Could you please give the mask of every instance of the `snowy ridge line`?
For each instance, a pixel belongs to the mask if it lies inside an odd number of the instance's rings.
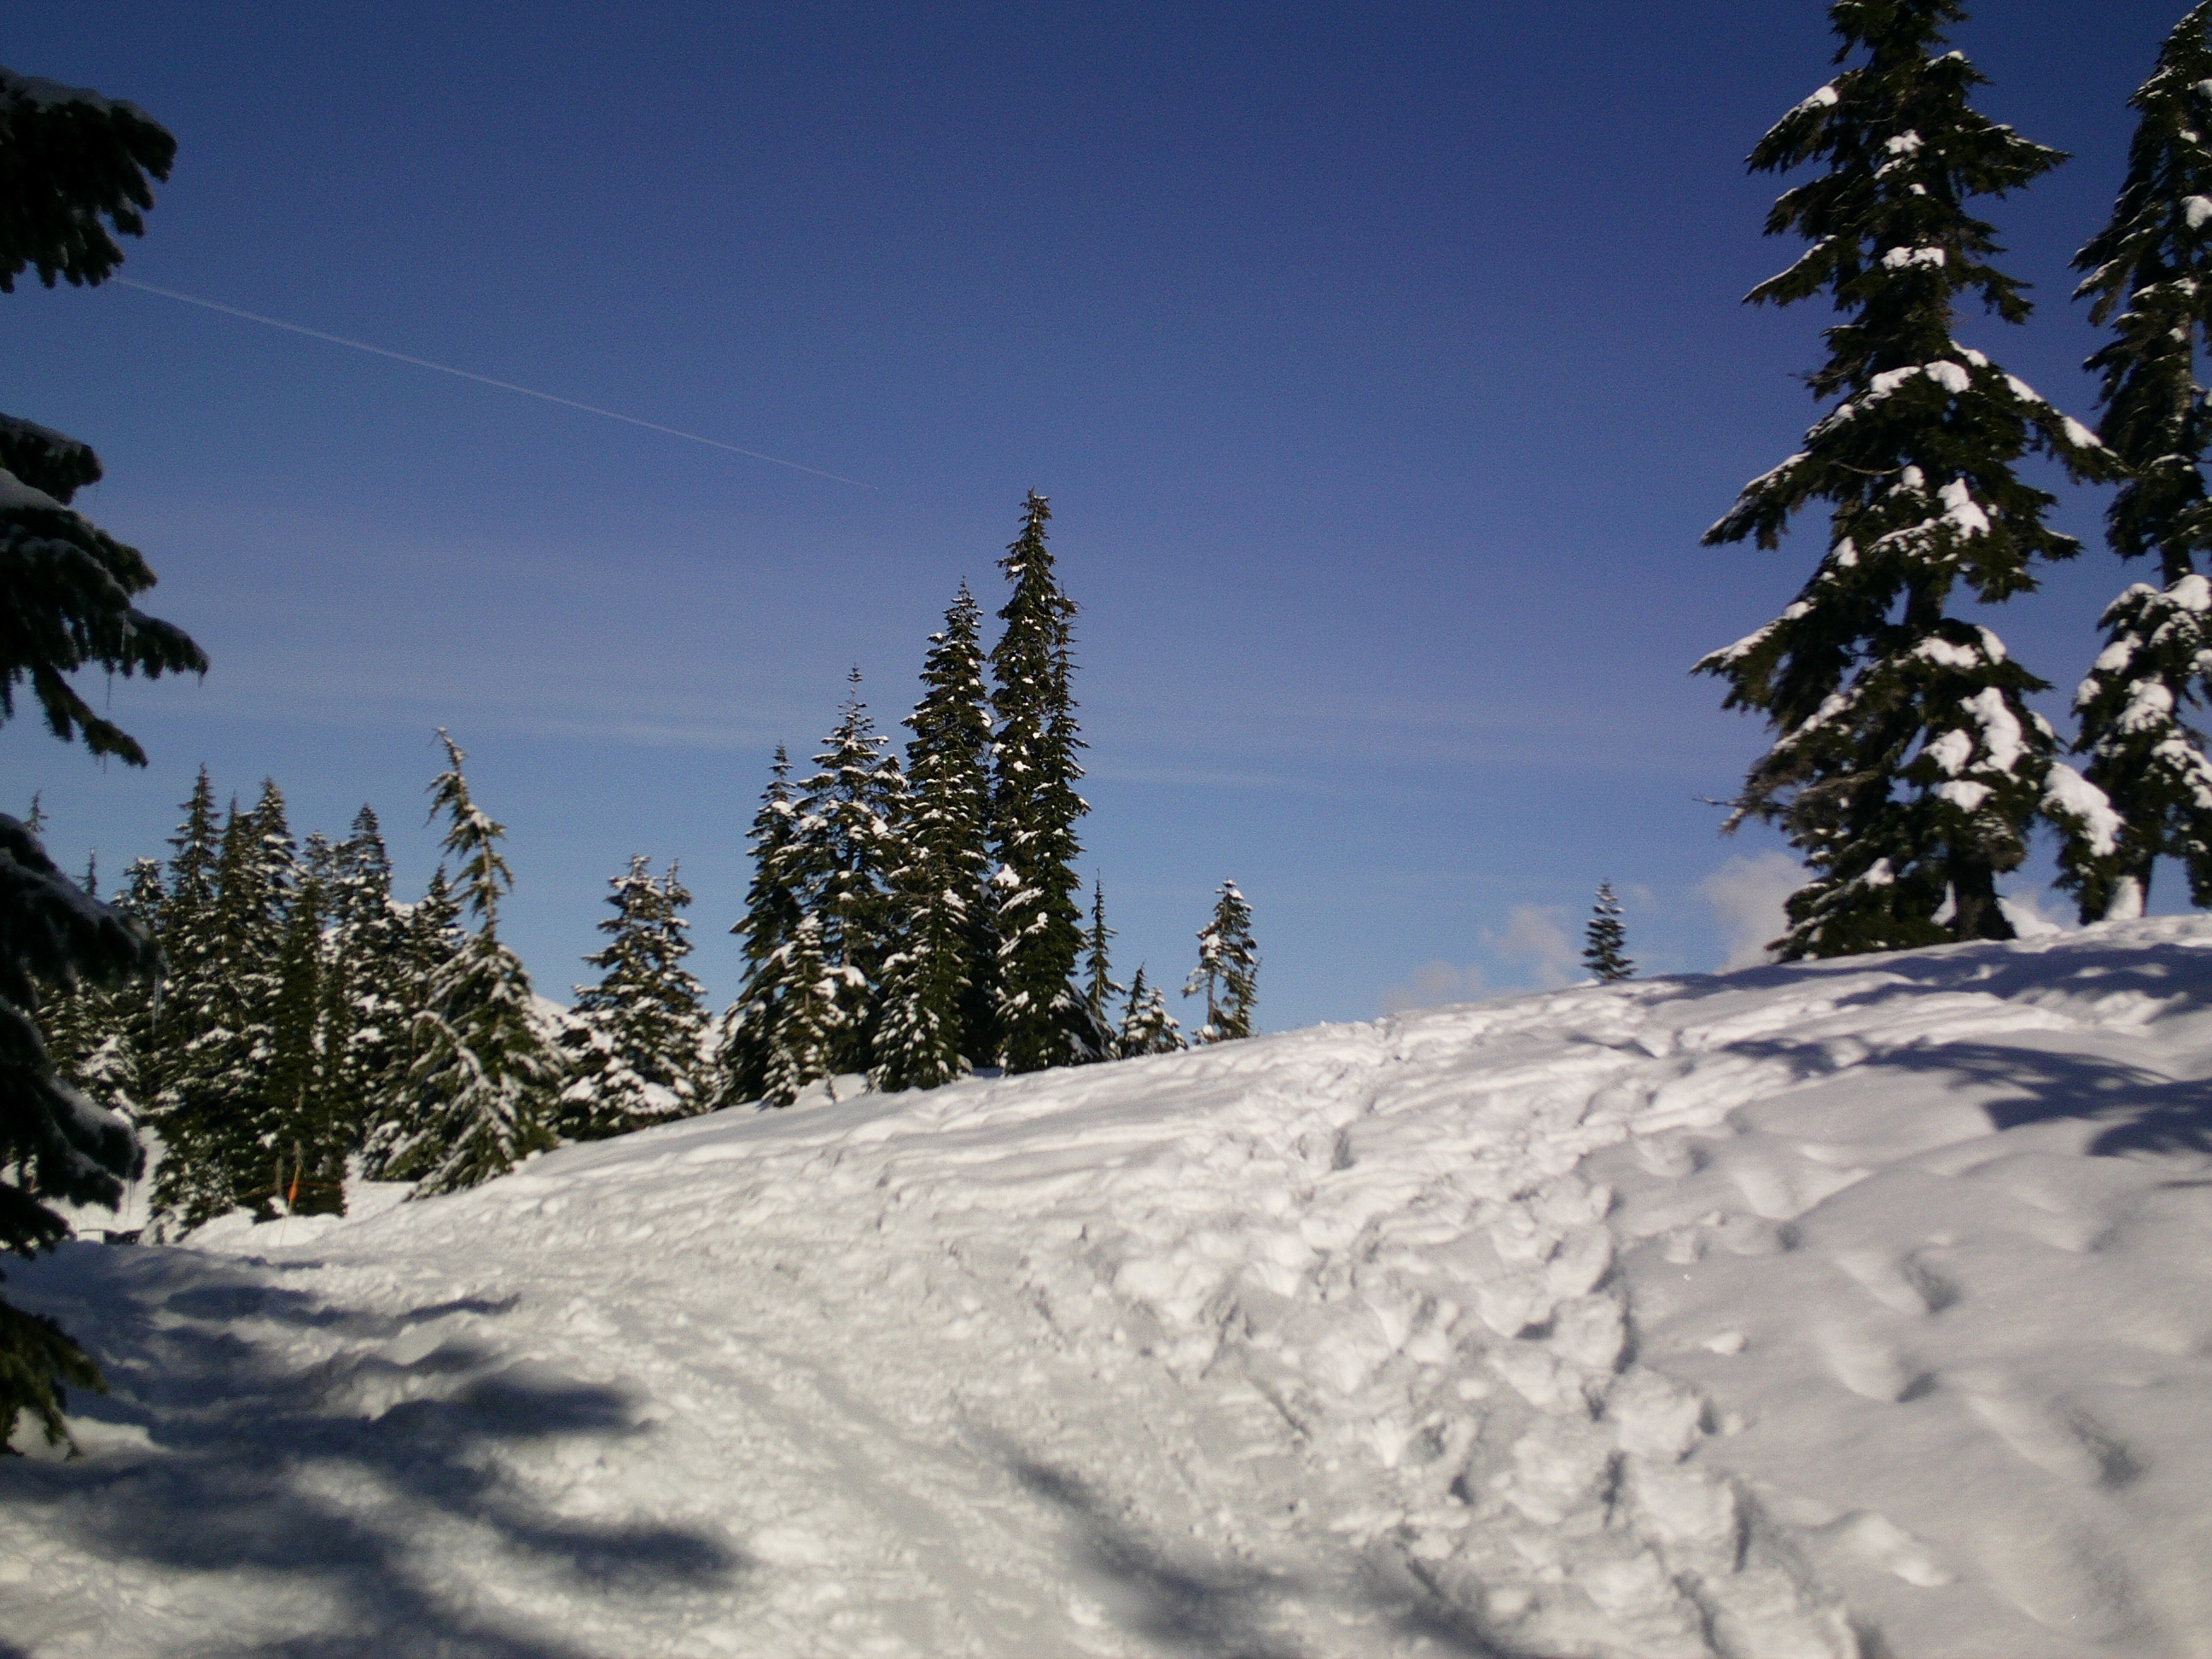
[[[477,1190],[293,1231],[218,1225],[179,1250],[69,1249],[14,1281],[91,1340],[118,1388],[85,1407],[86,1460],[0,1468],[0,1626],[34,1655],[199,1652],[216,1618],[247,1649],[361,1644],[396,1653],[2164,1654],[2209,1651],[2212,1393],[2212,921],[2174,918],[2023,940],[1541,994],[1103,1066],[682,1122],[547,1156]]]

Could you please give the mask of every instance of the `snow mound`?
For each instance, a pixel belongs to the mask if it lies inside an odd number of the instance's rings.
[[[1073,1072],[691,1121],[546,1157],[480,1190],[348,1220],[276,1249],[272,1225],[166,1249],[76,1245],[14,1277],[9,1288],[89,1339],[116,1389],[85,1404],[84,1459],[0,1468],[0,1630],[25,1654],[1004,1654],[2179,1655],[2212,1644],[2212,921],[2142,921],[1978,946],[1539,994]]]

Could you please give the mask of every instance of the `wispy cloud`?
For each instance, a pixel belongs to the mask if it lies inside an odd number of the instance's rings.
[[[1524,904],[1511,909],[1504,930],[1482,929],[1480,938],[1485,947],[1505,962],[1520,969],[1534,986],[1547,988],[1569,984],[1581,977],[1579,951],[1563,922],[1566,914],[1561,908]]]
[[[1790,895],[1805,883],[1806,872],[1796,860],[1778,850],[1734,857],[1699,883],[1697,890],[1712,908],[1728,951],[1721,967],[1730,969],[1758,964],[1768,959],[1767,945],[1788,927],[1784,904]]]
[[[1381,1012],[1389,1014],[1477,1000],[1486,988],[1486,978],[1480,966],[1459,967],[1437,958],[1413,969],[1404,982],[1389,987],[1381,996]]]

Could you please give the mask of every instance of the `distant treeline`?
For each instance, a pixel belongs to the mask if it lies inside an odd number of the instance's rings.
[[[448,764],[430,787],[448,856],[418,900],[398,900],[376,813],[365,805],[343,841],[294,837],[275,781],[250,808],[223,811],[203,769],[166,860],[132,863],[112,903],[161,948],[159,975],[130,983],[58,986],[42,1012],[54,1060],[84,1093],[160,1136],[151,1204],[157,1234],[171,1237],[240,1206],[262,1218],[342,1210],[348,1170],[434,1194],[473,1184],[561,1141],[596,1139],[732,1104],[785,1105],[818,1079],[861,1073],[884,1091],[932,1087],[985,1066],[1016,1073],[1182,1048],[1185,1040],[1157,983],[1113,979],[1103,894],[1094,883],[1086,915],[1077,865],[1080,740],[1071,687],[1073,604],[1059,587],[1046,544],[1047,501],[1033,493],[1002,566],[1011,586],[999,642],[985,653],[978,606],[963,583],[928,648],[902,766],[853,689],[809,775],[796,780],[780,747],[750,833],[755,866],[741,921],[746,971],[734,1003],[717,1019],[687,968],[690,897],[672,862],[658,876],[642,856],[611,880],[605,948],[584,959],[600,974],[568,1010],[538,998],[496,926],[513,877],[500,851],[504,830],[474,803],[458,745],[441,732]],[[1221,888],[1184,994],[1205,996],[1204,1044],[1251,1034],[1257,962],[1246,902],[1231,882]]]

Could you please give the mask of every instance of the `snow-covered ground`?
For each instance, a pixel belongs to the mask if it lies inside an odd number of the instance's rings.
[[[1266,1038],[1199,1054],[764,1115],[724,1115],[556,1154],[471,1194],[325,1223],[213,1231],[197,1249],[76,1246],[10,1277],[11,1289],[89,1339],[115,1386],[80,1419],[85,1458],[0,1468],[0,1652],[36,1655],[1392,1654],[2204,1654],[2212,1644],[2212,922],[2192,918],[1874,959],[1573,990]]]

